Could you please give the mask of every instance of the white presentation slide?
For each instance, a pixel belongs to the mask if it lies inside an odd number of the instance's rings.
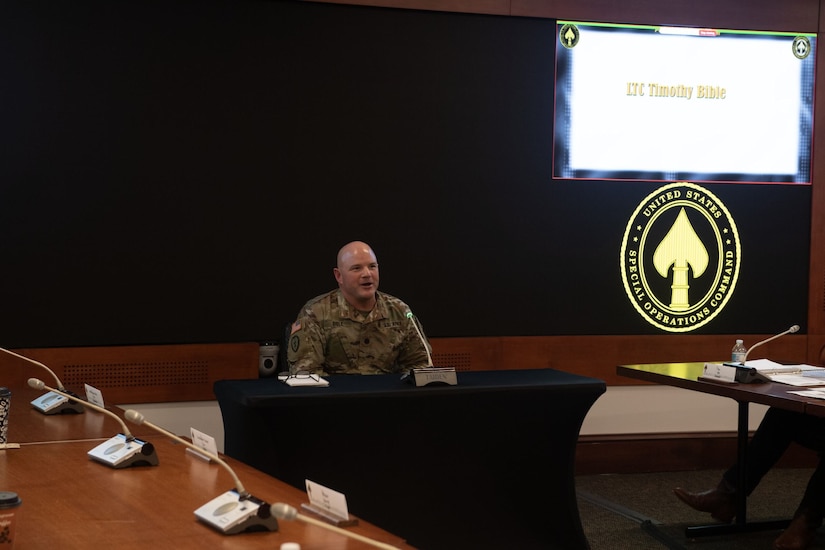
[[[793,35],[782,38],[756,35],[683,36],[650,32],[581,29],[579,41],[570,51],[566,75],[557,84],[557,94],[564,94],[564,113],[557,113],[556,124],[561,124],[566,144],[566,170],[606,173],[669,173],[732,174],[746,181],[747,175],[772,176],[798,182],[800,169],[809,182],[811,129],[801,122],[808,114],[802,98],[813,93],[813,81],[805,82],[802,60],[792,53]]]

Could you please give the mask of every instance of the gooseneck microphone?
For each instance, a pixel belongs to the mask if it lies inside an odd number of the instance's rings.
[[[360,541],[376,547],[388,550],[398,550],[398,548],[389,544],[374,540],[359,534],[348,531],[339,527],[328,524],[320,520],[298,513],[297,509],[284,503],[276,503],[271,506],[271,513],[279,519],[292,520],[296,519],[343,535]]]
[[[31,402],[32,407],[44,414],[83,413],[85,408],[76,401],[77,396],[70,392],[66,391],[62,383],[54,372],[44,364],[40,362],[16,353],[4,348],[0,348],[0,351],[29,363],[46,370],[54,379],[58,389],[64,394],[59,394],[53,391],[47,393]]]
[[[233,534],[257,531],[278,531],[278,525],[277,518],[271,514],[270,507],[267,503],[249,494],[232,468],[217,455],[194,445],[188,441],[146,420],[144,415],[133,409],[128,409],[124,415],[127,420],[137,425],[145,425],[202,455],[206,456],[223,467],[231,476],[235,484],[235,489],[230,490],[195,510],[196,519],[224,534]]]
[[[113,418],[120,424],[122,432],[91,450],[86,454],[92,459],[114,468],[124,468],[134,466],[156,466],[158,462],[158,457],[152,444],[138,439],[133,436],[123,420],[115,414],[104,408],[84,400],[69,395],[64,392],[47,386],[42,380],[35,378],[28,378],[28,386],[38,390],[46,389],[59,395],[73,400],[82,405]]]
[[[100,407],[87,401],[78,400],[78,402],[85,406],[114,418],[121,426],[122,432],[129,441],[135,439],[122,419],[107,409]],[[55,389],[45,385],[45,384],[42,380],[35,378],[28,378],[28,385],[33,388],[39,390],[45,389],[56,393],[60,395],[69,396],[61,389]],[[79,399],[75,397],[74,399]]]
[[[412,312],[408,311],[406,314],[406,316],[410,321],[414,328],[427,354],[427,367],[433,367],[432,359],[429,346],[420,329],[416,321]]]
[[[746,364],[749,354],[756,348],[762,345],[778,338],[787,334],[796,333],[800,329],[799,325],[793,325],[787,330],[767,339],[761,341],[755,344],[748,349],[746,353],[745,357],[743,361],[743,365]]]
[[[127,409],[124,415],[127,420],[136,425],[145,425],[174,440],[208,457],[212,460],[221,465],[233,478],[237,492],[244,497],[250,495],[244,488],[240,480],[228,464],[216,455],[204,449],[199,448],[182,438],[146,420],[144,415],[133,409]]]

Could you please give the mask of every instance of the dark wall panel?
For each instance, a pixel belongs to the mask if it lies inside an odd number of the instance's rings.
[[[103,0],[20,0],[0,5],[0,148],[0,240],[5,261],[0,277],[4,315],[0,316],[0,346],[13,347],[271,340],[307,299],[335,286],[331,271],[339,246],[352,239],[368,240],[379,254],[383,289],[408,301],[431,336],[459,336],[658,333],[632,309],[622,286],[618,260],[624,228],[637,204],[660,183],[551,181],[554,31],[553,20],[271,1]],[[775,332],[806,317],[810,187],[713,186],[739,223],[744,253],[740,286],[723,315],[703,332]]]

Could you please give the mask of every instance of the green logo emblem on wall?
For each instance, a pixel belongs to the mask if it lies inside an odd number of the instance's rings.
[[[623,237],[620,260],[623,282],[628,298],[640,315],[649,323],[668,332],[688,332],[707,324],[725,307],[733,293],[738,279],[741,257],[741,247],[738,232],[734,221],[724,204],[708,190],[689,182],[679,182],[660,187],[641,202],[629,221]]]

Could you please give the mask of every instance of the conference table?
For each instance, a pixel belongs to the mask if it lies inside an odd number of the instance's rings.
[[[704,372],[705,363],[695,362],[669,363],[623,365],[617,366],[617,374],[632,378],[733,399],[737,404],[737,461],[740,473],[738,483],[740,487],[745,486],[745,466],[747,462],[747,447],[749,439],[749,404],[754,403],[805,414],[825,416],[825,402],[813,398],[796,395],[788,392],[803,389],[797,387],[776,383],[729,383],[704,379],[700,379]],[[687,527],[686,536],[695,537],[771,529],[780,529],[789,524],[787,520],[756,522],[747,522],[747,496],[743,491],[739,491],[737,497],[737,514],[734,524],[716,524]]]
[[[589,549],[581,525],[575,491],[574,465],[579,429],[590,407],[606,389],[604,381],[550,369],[457,372],[457,385],[414,387],[396,375],[328,376],[329,387],[291,387],[274,378],[254,380],[223,380],[213,384],[224,422],[225,453],[299,488],[307,479],[344,494],[350,511],[403,537],[412,545],[429,550],[465,548]]]
[[[152,548],[173,548],[180,550],[212,548],[227,549],[278,549],[283,542],[298,542],[303,550],[361,550],[375,546],[301,521],[280,520],[277,531],[255,532],[225,535],[196,519],[193,511],[236,486],[232,475],[221,466],[194,455],[186,446],[144,425],[138,426],[127,424],[133,435],[154,445],[159,459],[159,465],[115,469],[89,459],[86,452],[122,431],[119,423],[109,416],[91,410],[80,414],[44,415],[32,408],[29,402],[45,392],[11,384],[12,401],[7,442],[20,444],[20,448],[0,450],[0,491],[15,491],[22,499],[15,543],[15,550],[54,548],[88,548],[105,547],[126,550]],[[223,457],[248,492],[268,503],[284,503],[299,509],[308,500],[305,493],[239,461]],[[348,531],[402,549],[413,548],[402,539],[363,520]],[[106,407],[122,419],[124,412],[114,407]]]

